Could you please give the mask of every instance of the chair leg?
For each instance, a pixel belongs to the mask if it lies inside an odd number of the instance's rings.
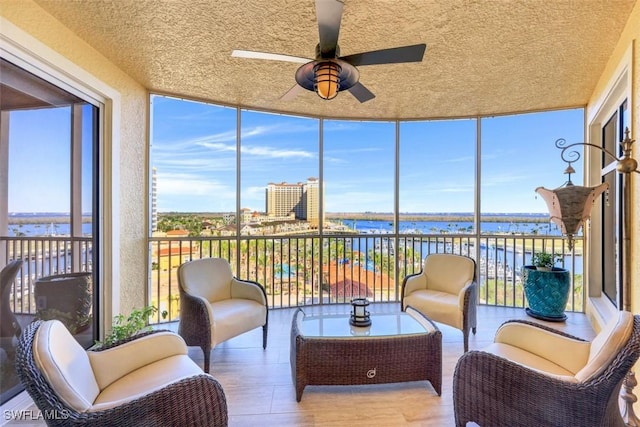
[[[268,324],[266,322],[264,326],[263,324],[263,349],[266,349],[267,343],[268,328]]]
[[[475,336],[476,332],[476,327],[473,327],[472,330],[472,332]]]
[[[210,359],[211,347],[209,346],[204,346],[200,347],[202,348],[204,355],[204,371],[205,373],[209,373],[210,369]]]
[[[464,331],[463,329],[463,338],[464,348],[464,352],[465,354],[468,350],[468,344],[469,332],[466,328]]]

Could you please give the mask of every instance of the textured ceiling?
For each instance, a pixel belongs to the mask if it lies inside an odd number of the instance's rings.
[[[634,5],[632,0],[345,0],[339,39],[341,55],[421,43],[428,44],[423,63],[359,66],[360,81],[377,96],[362,105],[347,91],[330,101],[324,101],[312,92],[302,91],[295,99],[287,101],[278,99],[295,84],[294,75],[300,64],[230,57],[232,50],[237,49],[277,53],[313,59],[318,38],[314,0],[149,0],[82,1],[36,0],[42,7],[149,90],[236,106],[325,117],[395,119],[461,117],[582,106],[586,104]]]

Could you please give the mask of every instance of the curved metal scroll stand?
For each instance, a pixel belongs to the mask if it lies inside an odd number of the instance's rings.
[[[571,163],[579,159],[581,155],[576,151],[567,151],[570,147],[579,146],[588,146],[596,148],[605,153],[617,161],[616,170],[623,174],[622,178],[623,208],[622,216],[623,228],[623,240],[622,253],[623,267],[622,288],[623,310],[630,311],[630,293],[631,287],[630,278],[631,274],[630,249],[630,204],[631,198],[630,183],[630,176],[632,172],[638,173],[638,162],[631,157],[634,140],[629,137],[630,131],[626,127],[624,140],[620,143],[623,154],[621,158],[600,146],[588,143],[574,143],[567,146],[564,139],[557,140],[555,144],[557,148],[561,149],[561,158],[570,165],[566,172],[572,173]],[[640,420],[634,413],[633,404],[638,400],[633,391],[634,387],[638,384],[634,373],[631,369],[625,377],[620,393],[621,401],[621,415],[627,427],[640,427]]]

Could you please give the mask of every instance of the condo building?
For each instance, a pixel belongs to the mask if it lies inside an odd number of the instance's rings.
[[[301,182],[293,184],[284,182],[280,183],[268,183],[266,190],[266,213],[268,217],[285,217],[294,214],[295,219],[308,221],[313,226],[318,226],[319,216],[319,183],[317,178],[309,177],[305,183]]]

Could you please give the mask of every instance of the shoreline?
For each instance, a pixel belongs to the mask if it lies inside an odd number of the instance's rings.
[[[67,224],[71,221],[69,216],[37,216],[32,216],[20,217],[10,216],[9,215],[8,222],[9,225],[32,224],[44,224],[48,223],[59,224]],[[92,223],[92,217],[90,216],[82,216],[82,223]]]
[[[466,213],[420,213],[418,214],[400,214],[400,221],[424,221],[447,222],[474,222],[474,215]],[[507,214],[494,214],[485,214],[480,217],[481,222],[512,222],[535,223],[546,223],[550,220],[548,214],[525,214],[521,213]],[[390,213],[380,213],[372,212],[358,213],[336,212],[329,212],[324,215],[327,220],[360,220],[383,221],[393,221],[395,216]],[[27,216],[9,216],[8,221],[8,225],[31,224],[42,224],[46,223],[63,224],[71,222],[69,215],[59,215],[53,216],[45,215],[41,216],[35,215]],[[185,216],[193,216],[207,218],[212,218],[221,217],[229,213],[204,212],[186,213],[170,212],[158,214],[158,218],[178,215]],[[82,216],[82,223],[88,223],[92,222],[92,216]]]

